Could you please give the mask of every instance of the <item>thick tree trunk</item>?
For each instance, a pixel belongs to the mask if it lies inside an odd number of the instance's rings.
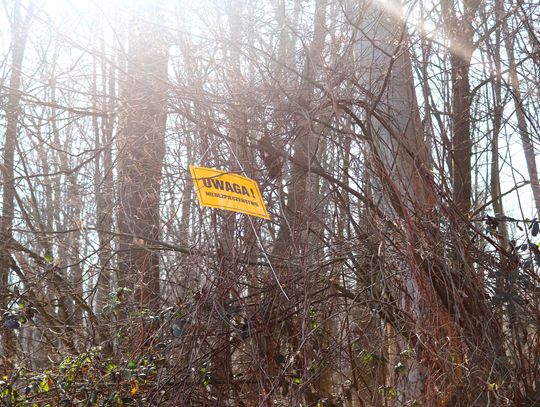
[[[510,87],[513,97],[518,128],[519,135],[521,140],[528,172],[531,184],[532,193],[537,216],[540,216],[540,184],[533,143],[528,127],[525,113],[524,102],[519,84],[519,79],[515,60],[513,38],[511,34],[506,21],[504,21],[504,40],[506,51],[508,58],[510,82]]]
[[[472,153],[471,126],[471,96],[469,72],[474,43],[473,19],[479,5],[479,0],[463,0],[463,14],[459,16],[455,5],[448,0],[443,0],[442,5],[445,28],[451,42],[450,47],[451,54],[450,58],[452,87],[452,110],[451,114],[452,132],[452,153],[453,159],[452,172],[453,200],[460,212],[466,215],[470,212],[472,194],[471,167]]]
[[[397,1],[392,1],[384,7],[374,3],[362,2],[361,23],[362,30],[356,50],[356,59],[358,63],[358,74],[362,88],[366,90],[365,132],[369,140],[371,155],[368,166],[371,176],[373,193],[381,200],[382,209],[390,219],[400,219],[406,224],[403,236],[398,237],[399,245],[405,245],[405,257],[397,267],[403,268],[403,287],[405,294],[395,293],[401,296],[400,307],[415,320],[414,332],[420,335],[429,328],[429,312],[426,305],[432,299],[426,296],[427,277],[416,261],[414,249],[421,237],[414,234],[416,220],[428,220],[435,201],[434,194],[430,187],[431,153],[424,137],[414,87],[414,79],[408,51],[408,38],[404,23],[401,19],[401,4]],[[387,376],[386,386],[396,386],[398,392],[397,399],[399,403],[411,402],[424,397],[429,365],[421,363],[421,348],[414,349],[416,343],[404,335],[389,346],[388,354],[395,355],[387,362],[390,367],[401,363],[400,352],[413,348],[417,353],[417,357],[404,360],[405,373],[387,374],[382,366],[379,380]],[[376,291],[380,284],[376,282],[384,277],[384,269],[374,271],[375,284],[369,281]],[[376,236],[380,233],[377,224],[366,218],[366,226]],[[392,326],[395,334],[402,333],[399,326]],[[384,403],[379,398],[376,403]]]
[[[158,4],[146,2],[137,2],[132,11],[129,34],[128,69],[123,85],[123,106],[124,110],[118,138],[118,169],[119,191],[118,198],[119,264],[118,286],[134,290],[135,300],[142,307],[157,310],[160,302],[159,259],[158,253],[148,248],[151,242],[159,239],[161,170],[165,151],[165,135],[167,96],[167,72],[168,50],[162,31]]]
[[[297,108],[294,112],[294,127],[293,159],[291,163],[290,178],[287,198],[283,213],[278,234],[271,254],[280,261],[287,261],[298,257],[304,265],[310,264],[315,258],[313,243],[316,239],[313,231],[323,225],[316,225],[315,206],[318,202],[318,176],[308,170],[310,165],[315,162],[320,147],[315,123],[311,112],[315,88],[313,83],[317,80],[318,70],[322,69],[322,56],[327,31],[326,24],[328,1],[324,0],[316,0],[313,24],[313,39],[305,49],[304,64],[298,90]],[[288,321],[285,336],[295,339],[286,344],[279,344],[280,339],[270,336],[263,339],[265,356],[269,359],[267,370],[272,375],[279,371],[274,360],[281,350],[280,346],[289,347],[298,353],[294,363],[299,372],[307,374],[315,353],[322,350],[327,344],[325,340],[311,339],[308,346],[303,339],[310,335],[309,315],[312,299],[308,293],[303,302],[297,305],[303,309],[302,316],[303,320],[295,323]],[[323,399],[331,397],[332,390],[331,369],[326,365],[310,377],[310,385],[303,390],[302,398],[310,405],[314,405]],[[282,28],[278,53],[281,58],[287,59],[292,45],[283,4],[277,4],[276,14]],[[306,276],[302,287],[289,286],[291,290],[300,290],[309,293],[312,285],[310,276]],[[285,281],[293,277],[287,267],[278,267],[278,272],[280,280]],[[286,75],[279,69],[277,79],[286,82]],[[285,59],[282,63],[294,65],[291,61]],[[279,302],[283,299],[278,292]],[[270,137],[266,142],[273,143]],[[295,336],[294,331],[302,333]]]
[[[305,48],[307,52],[303,69],[299,92],[298,103],[300,109],[295,112],[296,137],[293,146],[294,161],[299,161],[309,167],[318,150],[317,145],[318,141],[314,133],[313,124],[309,115],[310,106],[314,90],[315,70],[319,68],[320,61],[326,34],[325,25],[327,0],[318,0],[315,5],[313,40],[310,46]],[[302,248],[302,240],[292,238],[306,235],[312,207],[317,198],[314,194],[316,188],[314,175],[306,171],[304,167],[291,163],[291,186],[284,213],[285,221],[281,223],[278,236],[272,254],[283,257],[297,253]]]
[[[14,218],[15,185],[13,180],[14,176],[15,153],[19,123],[21,92],[22,65],[30,23],[33,13],[33,6],[31,2],[24,19],[21,14],[21,1],[15,1],[12,26],[12,57],[11,74],[6,111],[6,130],[3,149],[2,178],[3,182],[2,209],[2,215],[0,219],[0,312],[5,313],[10,297],[9,281],[11,258],[11,254],[6,244],[12,237],[12,227]],[[0,376],[9,374],[13,367],[13,363],[17,355],[17,348],[16,337],[13,329],[6,328],[2,322],[0,329],[2,359],[0,365]]]
[[[470,127],[470,116],[471,100],[469,80],[469,71],[470,61],[466,61],[459,55],[452,55],[451,60],[452,90],[452,137],[453,171],[452,177],[453,195],[454,201],[460,211],[464,214],[468,214],[470,210],[472,193],[471,172],[471,168],[472,145]]]

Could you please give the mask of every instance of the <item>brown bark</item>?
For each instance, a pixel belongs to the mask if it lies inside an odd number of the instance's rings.
[[[501,57],[500,53],[501,49],[501,42],[502,26],[496,30],[495,36],[494,53],[492,57],[492,72],[493,90],[495,97],[495,104],[493,112],[493,132],[491,150],[491,173],[490,186],[493,203],[492,205],[495,217],[505,217],[502,195],[500,179],[499,140],[500,132],[502,126],[504,105],[502,101],[502,76]],[[498,236],[504,248],[507,248],[509,237],[508,227],[506,222],[500,222],[498,226]],[[504,12],[502,0],[496,1],[496,20],[500,21]]]
[[[471,100],[469,80],[469,62],[463,60],[461,56],[454,55],[451,57],[452,73],[452,119],[453,171],[452,177],[453,189],[453,195],[454,201],[459,209],[464,214],[469,213],[471,205],[472,190],[471,177],[471,165],[472,145],[470,129],[470,114]]]
[[[167,71],[168,49],[162,33],[163,29],[160,25],[159,5],[149,3],[137,2],[132,11],[129,34],[128,68],[123,84],[123,115],[118,138],[118,176],[119,182],[118,205],[118,229],[121,234],[119,242],[118,286],[134,290],[136,302],[142,307],[157,310],[160,302],[159,259],[158,253],[146,247],[147,240],[159,240],[161,171],[165,150],[165,136],[167,93]]]
[[[22,4],[18,0],[14,4],[14,10],[12,26],[12,56],[11,73],[6,111],[6,130],[3,149],[2,178],[3,182],[2,213],[0,220],[0,312],[5,313],[10,296],[9,280],[11,260],[10,250],[6,245],[8,240],[12,237],[12,227],[14,219],[15,207],[14,203],[15,197],[14,173],[15,153],[19,123],[21,92],[22,65],[29,28],[33,13],[33,2],[29,7],[24,18],[21,13]],[[17,355],[17,346],[16,337],[13,329],[6,328],[3,324],[0,328],[2,355],[2,363],[0,363],[0,376],[10,373],[13,367],[13,363]]]
[[[114,202],[113,197],[114,189],[112,147],[113,140],[113,120],[110,116],[102,119],[100,127],[95,121],[95,137],[96,149],[101,149],[101,153],[96,159],[95,181],[96,185],[96,212],[97,218],[96,223],[99,240],[99,268],[96,304],[97,310],[101,310],[104,305],[109,302],[112,287],[111,274],[112,250],[113,206]],[[103,95],[107,95],[107,101],[103,103],[103,110],[110,112],[114,110],[115,87],[115,69],[111,63],[107,73],[107,65],[102,63]]]
[[[294,130],[293,155],[291,165],[289,190],[277,238],[274,244],[272,255],[280,259],[289,259],[298,256],[303,264],[309,264],[316,259],[316,244],[318,240],[318,229],[322,228],[315,206],[319,199],[319,177],[310,171],[311,164],[318,162],[317,157],[323,152],[317,135],[324,130],[315,124],[314,116],[312,112],[315,84],[322,69],[324,46],[327,33],[326,25],[328,2],[324,0],[316,0],[313,27],[313,38],[310,44],[305,47],[305,58],[298,91],[297,108],[294,112]],[[306,375],[310,366],[320,366],[312,375],[309,386],[303,389],[303,397],[309,405],[314,405],[324,399],[332,399],[332,372],[329,360],[315,360],[316,355],[323,354],[328,344],[323,331],[331,327],[329,321],[321,326],[318,333],[313,335],[308,344],[300,339],[310,335],[310,324],[299,321],[295,323],[290,320],[287,324],[286,336],[293,338],[285,347],[289,346],[299,354],[295,359],[295,366]],[[306,275],[303,287],[290,286],[292,290],[299,289],[305,291],[304,302],[300,305],[304,311],[302,317],[306,320],[310,319],[311,302],[315,300],[310,294],[312,287],[312,278]],[[286,26],[284,12],[278,8],[278,18],[283,21],[282,26],[280,56],[285,58],[289,52],[288,30]],[[278,272],[281,279],[286,282],[291,276],[287,268],[281,268]],[[266,355],[278,355],[279,349],[268,351]],[[274,346],[271,342],[266,344],[265,349]],[[298,331],[298,336],[292,333]],[[271,359],[270,364],[276,363]]]
[[[530,133],[528,129],[524,105],[524,101],[519,86],[519,80],[514,53],[513,37],[505,19],[504,23],[504,42],[508,58],[510,84],[510,88],[513,97],[518,127],[518,132],[521,140],[530,181],[537,216],[540,216],[540,184],[533,143]]]
[[[462,16],[458,16],[455,5],[448,0],[443,0],[442,5],[445,28],[451,42],[450,47],[451,78],[452,82],[452,110],[451,114],[452,132],[452,154],[453,158],[452,175],[453,199],[455,204],[462,214],[470,213],[472,195],[471,166],[472,153],[471,126],[471,95],[469,73],[474,44],[474,38],[473,19],[479,5],[479,0],[464,0]]]
[[[326,34],[325,29],[325,24],[327,0],[317,0],[315,7],[315,13],[313,41],[306,50],[307,54],[305,60],[299,92],[298,104],[300,108],[296,113],[296,135],[293,147],[293,162],[291,166],[291,180],[292,186],[283,215],[286,219],[280,226],[279,233],[272,253],[282,257],[287,254],[291,254],[302,246],[299,240],[293,242],[292,237],[304,235],[309,221],[310,206],[316,199],[313,193],[315,188],[313,176],[309,171],[309,167],[318,151],[317,142],[309,115],[310,105],[314,89],[313,83],[315,74],[319,64]],[[294,161],[300,161],[304,166],[297,165]]]
[[[217,330],[217,340],[214,347],[216,351],[212,361],[214,370],[213,377],[215,383],[213,387],[216,403],[222,405],[230,405],[233,386],[232,367],[231,328],[227,310],[236,276],[238,275],[236,260],[237,254],[234,243],[236,222],[236,214],[229,212],[221,212],[214,216],[218,249],[218,265],[215,278],[215,289],[217,313],[222,316],[219,320]],[[239,2],[234,1],[229,4],[228,15],[231,37],[232,49],[224,52],[229,51],[229,62],[232,66],[228,76],[228,81],[231,87],[236,88],[236,82],[241,82],[241,73],[239,69],[239,54],[236,47],[240,47],[241,37],[241,12]],[[241,169],[235,159],[238,152],[238,145],[234,143],[231,147],[227,164],[228,171],[240,172]],[[234,129],[237,124],[234,116],[239,113],[233,107],[229,118],[230,126]],[[238,139],[238,131],[232,130],[233,138]]]

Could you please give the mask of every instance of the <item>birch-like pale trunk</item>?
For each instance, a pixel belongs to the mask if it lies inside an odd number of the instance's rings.
[[[408,225],[404,228],[410,231],[414,228],[413,223],[427,215],[433,206],[434,198],[426,182],[426,173],[431,166],[430,152],[424,139],[416,96],[414,90],[414,79],[408,49],[408,38],[402,18],[401,4],[397,0],[383,3],[363,2],[360,11],[360,29],[356,50],[356,56],[359,81],[366,94],[361,96],[366,102],[365,116],[366,122],[365,126],[373,160],[368,165],[373,173],[373,193],[388,197],[381,204],[390,219]],[[416,332],[422,332],[425,314],[420,286],[424,281],[414,264],[404,264],[405,292],[401,305],[405,311],[411,314],[417,322]],[[396,374],[393,381],[398,388],[398,402],[402,403],[422,398],[427,372],[419,363],[412,361],[405,377]],[[416,237],[411,233],[405,237],[405,244],[413,249]],[[410,346],[405,340],[392,351],[406,350]],[[389,360],[389,367],[395,364],[396,360]]]
[[[533,140],[528,128],[524,104],[524,100],[519,86],[520,82],[518,75],[514,52],[514,48],[513,37],[511,33],[506,20],[503,21],[503,34],[506,51],[508,59],[509,71],[510,87],[513,97],[518,128],[518,131],[524,153],[526,165],[530,180],[534,203],[537,216],[540,216],[540,184],[534,149]]]

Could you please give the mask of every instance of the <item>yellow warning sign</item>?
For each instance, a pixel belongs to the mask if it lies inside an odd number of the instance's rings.
[[[266,219],[270,219],[260,191],[257,182],[241,175],[204,167],[196,167],[190,165],[189,167],[196,189],[198,199],[201,206],[205,206],[233,211],[259,217]]]

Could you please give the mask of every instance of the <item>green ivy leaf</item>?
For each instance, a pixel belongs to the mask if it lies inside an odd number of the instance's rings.
[[[393,400],[397,398],[397,390],[395,387],[389,386],[380,386],[378,390],[379,394],[381,394],[385,396],[388,400]]]
[[[51,377],[47,376],[45,376],[40,383],[38,392],[49,392],[50,388],[53,384],[54,383]]]
[[[109,374],[116,370],[118,366],[117,365],[113,363],[109,363],[106,367],[105,371],[107,375],[108,374]]]
[[[368,364],[369,363],[374,359],[374,355],[370,352],[364,351],[362,351],[361,356],[362,361],[364,364]]]
[[[487,388],[489,391],[493,391],[498,390],[500,386],[495,382],[493,382],[488,384]]]

